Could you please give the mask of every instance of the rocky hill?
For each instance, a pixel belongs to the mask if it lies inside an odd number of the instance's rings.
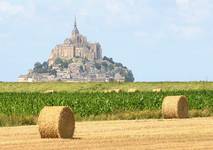
[[[20,75],[18,81],[21,82],[35,82],[58,81],[83,82],[109,82],[113,81],[122,82],[128,81],[133,83],[134,79],[132,72],[128,68],[124,66],[120,63],[114,62],[112,58],[104,57],[102,59],[102,51],[100,43],[92,43],[88,42],[86,37],[80,34],[79,29],[78,31],[76,19],[74,23],[74,28],[71,34],[71,37],[65,39],[63,43],[57,45],[52,49],[51,53],[47,62],[40,63],[40,62],[35,63],[34,68],[27,73],[27,75]]]
[[[113,81],[122,82],[128,81],[129,82],[133,82],[134,78],[132,72],[126,67],[119,63],[114,62],[112,58],[104,57],[103,58],[103,59],[93,61],[81,58],[73,58],[69,60],[65,60],[58,58],[56,60],[53,65],[49,66],[47,62],[39,63],[40,62],[35,63],[33,70],[30,70],[28,74],[26,75],[25,76],[25,80],[31,82],[29,81],[36,82],[56,81],[85,82],[109,82]]]

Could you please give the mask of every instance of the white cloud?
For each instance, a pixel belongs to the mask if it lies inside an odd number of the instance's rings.
[[[12,4],[9,2],[5,0],[0,0],[0,12],[6,14],[11,15],[15,15],[21,13],[25,12],[24,11],[24,10],[23,6],[20,5],[16,5]]]
[[[154,43],[158,43],[163,40],[167,38],[168,34],[167,36],[167,33],[160,31],[140,31],[140,30],[136,32],[133,32],[132,36],[138,40],[142,43],[145,44],[149,44],[153,45]]]
[[[172,25],[170,29],[178,36],[185,39],[193,39],[201,36],[204,32],[202,28],[198,26],[187,25],[183,26],[178,26],[174,24],[175,25]]]
[[[176,4],[178,8],[183,9],[188,9],[189,7],[190,0],[176,0]]]
[[[139,1],[135,0],[105,0],[105,8],[107,12],[107,18],[106,16],[107,21],[112,23],[112,24],[116,22],[116,23],[120,22],[121,23],[132,24],[130,23],[140,22],[145,16],[146,15],[152,15],[152,9],[146,3],[144,0]]]
[[[170,26],[172,31],[173,31],[180,36],[181,36],[188,39],[199,37],[204,34],[205,30],[205,25],[209,23],[208,22],[213,13],[212,8],[213,10],[213,5],[212,0],[176,0],[176,13],[177,15],[174,20],[171,26]]]
[[[36,14],[35,16],[36,8],[36,4],[34,0],[30,0],[22,3],[11,3],[10,1],[4,0],[0,0],[0,21],[6,23],[7,21],[22,20],[22,21],[24,20],[28,21],[34,19],[36,19]]]
[[[92,14],[93,12],[93,15],[97,13],[102,13],[96,15],[103,15],[100,17],[103,17],[107,24],[111,26],[117,26],[122,24],[129,25],[132,23],[139,23],[145,17],[152,14],[153,12],[152,8],[150,7],[149,6],[146,1],[142,0],[100,0],[88,0],[88,5],[84,8],[90,12],[90,9]],[[95,10],[96,12],[93,11]]]
[[[182,18],[185,22],[190,23],[199,23],[206,20],[212,13],[213,5],[212,0],[211,1],[209,0],[176,0],[176,4],[178,16]]]
[[[39,0],[25,0],[20,3],[13,3],[8,0],[0,0],[0,22],[6,22],[5,19],[10,20],[15,19],[20,22],[29,22],[29,20],[40,22],[45,21],[52,19],[55,21],[55,18],[61,19],[61,15],[74,15],[69,17],[71,18],[75,15],[85,22],[94,22],[93,18],[94,19],[99,20],[108,28],[116,27],[117,28],[124,28],[133,33],[135,37],[152,39],[161,39],[174,33],[180,36],[187,38],[194,38],[202,34],[205,30],[202,25],[208,20],[213,13],[213,0],[174,0],[175,2],[172,6],[166,7],[168,6],[164,4],[171,4],[162,2],[160,6],[153,4],[155,0],[151,1],[151,0],[91,0],[80,1],[68,0],[55,1],[49,0],[45,1]],[[70,22],[69,20],[68,26],[70,26]],[[156,30],[156,32],[152,32],[152,30]],[[158,31],[159,28],[162,31]]]

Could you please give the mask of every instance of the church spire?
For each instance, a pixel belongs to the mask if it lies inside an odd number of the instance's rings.
[[[74,28],[72,32],[73,35],[79,34],[79,32],[77,26],[76,15],[75,17],[74,24]]]
[[[77,24],[76,17],[75,15],[74,26],[74,28],[77,28]]]

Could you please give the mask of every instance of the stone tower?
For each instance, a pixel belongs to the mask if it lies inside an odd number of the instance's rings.
[[[79,31],[77,27],[77,23],[76,18],[75,16],[74,27],[74,28],[72,32],[72,38],[74,38],[78,36],[79,35]]]

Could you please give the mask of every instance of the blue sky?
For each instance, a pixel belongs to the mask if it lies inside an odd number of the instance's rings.
[[[213,80],[213,0],[59,0],[0,0],[0,81],[15,81],[20,74],[26,73],[28,69],[32,68],[35,62],[47,60],[52,48],[57,44],[62,43],[64,39],[70,36],[73,26],[74,17],[76,14],[79,31],[84,35],[86,35],[89,41],[93,42],[97,41],[101,43],[104,55],[111,57],[116,61],[121,62],[133,71],[136,81],[188,81]]]

